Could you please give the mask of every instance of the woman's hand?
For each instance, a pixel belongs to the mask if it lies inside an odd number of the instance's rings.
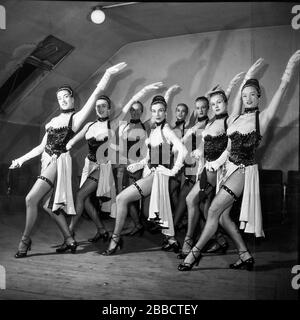
[[[250,67],[245,76],[245,80],[247,80],[253,78],[257,72],[262,66],[264,62],[264,59],[262,58],[260,58]]]
[[[110,74],[111,75],[118,73],[122,70],[127,66],[127,63],[123,62],[120,63],[106,69],[106,73]]]
[[[132,173],[133,173],[145,167],[144,166],[144,165],[138,162],[139,163],[134,163],[127,166],[127,170]]]
[[[55,154],[54,153],[51,157],[51,163],[55,163],[57,160],[57,155]]]
[[[178,84],[174,84],[176,85],[173,85],[166,91],[165,96],[170,95],[175,92],[179,89],[180,89],[180,86]]]
[[[10,169],[20,168],[24,162],[22,159],[23,158],[17,158],[19,159],[12,160],[12,162],[9,168]]]
[[[206,165],[205,164],[207,170],[211,172],[217,171],[219,167],[217,163],[214,161],[210,161],[212,162],[207,162]]]
[[[196,149],[192,151],[190,155],[192,156],[190,157],[197,159],[195,160],[199,160],[203,155],[203,152],[198,149]]]
[[[145,94],[146,93],[150,91],[156,90],[162,87],[163,86],[163,82],[157,82],[155,83],[150,84],[146,86],[145,86],[143,90],[145,90]]]
[[[290,81],[292,74],[294,68],[300,59],[300,50],[297,50],[290,58],[288,62],[284,73],[282,77],[282,80],[288,82]]]
[[[69,151],[73,146],[73,145],[70,140],[66,145],[66,150]]]
[[[230,82],[229,84],[229,88],[231,89],[239,82],[243,75],[245,75],[246,72],[241,72],[236,75],[234,77]]]
[[[122,62],[118,64],[111,67],[107,68],[103,76],[99,82],[97,86],[100,89],[104,90],[106,87],[112,75],[119,73],[120,71],[124,69],[127,65],[125,62]]]
[[[166,176],[175,176],[175,173],[171,170],[161,165],[159,165],[156,170],[157,172],[161,173]]]

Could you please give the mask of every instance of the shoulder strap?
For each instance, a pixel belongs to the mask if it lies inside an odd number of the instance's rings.
[[[69,128],[72,130],[73,118],[74,114],[75,116],[75,111],[74,113],[71,114],[73,115],[71,115],[69,120],[68,127]]]
[[[260,136],[260,131],[259,116],[259,111],[256,111],[256,131]]]
[[[241,116],[239,115],[232,121],[234,122]]]
[[[164,143],[168,143],[168,142],[163,132],[163,129],[165,125],[165,124],[166,123],[162,124],[161,129],[161,135],[164,142]]]
[[[89,126],[88,125],[87,132],[91,126],[97,122],[98,121],[96,121],[92,122]]]
[[[145,126],[143,122],[140,123],[144,131],[146,131],[146,130]]]
[[[228,117],[227,115],[224,119],[224,127],[226,133],[228,127],[227,122]]]

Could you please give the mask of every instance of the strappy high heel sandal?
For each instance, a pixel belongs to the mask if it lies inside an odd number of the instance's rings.
[[[242,255],[248,252],[250,256],[250,252],[247,250],[245,251],[241,251],[238,253],[240,258],[239,259],[238,261],[234,263],[229,265],[229,268],[232,269],[238,269],[252,271],[255,262],[253,257],[252,256],[249,258],[245,260],[242,259]]]
[[[123,245],[123,240],[120,236],[120,235],[113,234],[110,238],[110,240],[114,242],[115,243],[115,247],[112,249],[107,249],[103,252],[101,254],[105,256],[111,255],[115,253],[119,247],[119,249],[122,249]],[[115,240],[118,238],[119,238],[119,240]]]
[[[227,251],[229,246],[227,241],[226,240],[223,236],[218,236],[214,241],[212,245],[205,250],[205,254],[207,255],[222,254],[226,254]],[[222,242],[220,242],[220,239],[222,239]]]
[[[194,246],[191,250],[190,252],[192,253],[194,259],[195,260],[191,263],[184,262],[178,265],[178,270],[181,271],[190,271],[193,267],[195,264],[197,267],[202,256],[200,249],[198,247]],[[196,248],[196,252],[199,252],[199,254],[200,255],[196,256],[193,250],[195,248]]]
[[[142,225],[139,227],[134,227],[134,229],[127,235],[132,236],[137,235],[142,236],[145,230],[144,226]]]
[[[15,258],[22,258],[27,256],[27,252],[31,250],[31,248],[32,242],[30,238],[25,236],[25,237],[23,236],[21,240],[21,241],[20,245],[21,244],[26,248],[23,250],[19,250],[19,248],[16,254],[15,253]],[[27,239],[29,240],[26,240]]]
[[[178,253],[180,249],[180,245],[178,241],[175,238],[174,240],[171,244],[169,241],[169,238],[166,238],[163,243],[163,246],[160,248],[164,251],[173,251],[174,253]]]
[[[67,251],[68,250],[70,250],[72,254],[75,254],[76,253],[76,249],[77,249],[78,244],[74,239],[71,243],[67,243],[66,241],[68,238],[67,238],[62,245],[58,248],[56,250],[57,253],[63,253]],[[70,238],[72,237],[68,237]]]
[[[103,242],[105,242],[109,239],[109,235],[108,231],[106,231],[103,233],[102,234],[99,230],[94,237],[89,239],[88,240],[88,241],[93,243],[97,242],[101,239],[103,239]]]
[[[177,256],[178,259],[185,259],[185,258],[189,253],[191,250],[193,246],[193,241],[192,237],[188,236],[186,236],[184,240],[184,241],[181,253],[180,252]],[[183,250],[184,248],[185,247],[189,247],[188,252]]]

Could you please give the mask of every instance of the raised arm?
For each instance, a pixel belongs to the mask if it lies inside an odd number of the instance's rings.
[[[87,131],[89,126],[90,126],[92,122],[88,122],[72,139],[68,142],[66,146],[66,150],[70,150],[77,142],[84,138],[85,135]]]
[[[265,110],[261,112],[260,117],[260,125],[261,135],[262,133],[263,135],[266,130],[268,125],[273,118],[276,112],[282,97],[283,96],[290,81],[293,73],[300,59],[300,50],[297,50],[291,57],[288,62],[285,70],[281,79],[281,82],[278,88],[268,106]]]
[[[12,162],[9,168],[9,169],[13,169],[21,167],[23,163],[41,154],[44,150],[46,145],[47,137],[47,133],[46,133],[43,138],[41,144],[34,148],[29,152],[19,158],[12,160]]]
[[[172,86],[166,91],[166,92],[164,96],[166,103],[168,104],[170,100],[170,98],[172,95],[173,94],[179,89],[180,89],[180,86],[176,84]]]
[[[131,106],[134,102],[139,100],[143,98],[146,94],[150,92],[158,89],[162,87],[164,83],[160,82],[155,82],[157,83],[153,83],[146,86],[133,96],[129,101],[122,109],[121,113],[111,121],[111,125],[112,129],[118,127],[120,121],[124,119],[129,110]]]
[[[231,117],[232,119],[239,115],[241,113],[242,103],[241,94],[242,88],[246,81],[249,79],[253,78],[257,72],[261,67],[263,64],[264,60],[263,58],[259,58],[249,69],[246,74],[243,81],[242,82],[234,99],[232,105]]]
[[[126,63],[122,62],[107,69],[104,74],[103,76],[97,85],[96,89],[93,92],[81,110],[74,115],[73,126],[74,131],[77,131],[82,124],[87,118],[91,111],[92,111],[98,96],[107,86],[112,76],[118,73],[126,67],[127,65]]]
[[[229,100],[232,90],[235,86],[240,80],[245,73],[246,72],[241,72],[234,76],[234,77],[230,82],[225,92],[227,99]]]

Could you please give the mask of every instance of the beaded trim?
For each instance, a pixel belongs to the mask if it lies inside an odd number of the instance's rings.
[[[220,188],[222,188],[230,194],[234,199],[235,202],[236,200],[237,202],[238,198],[232,190],[225,185],[221,185],[223,186]]]
[[[75,112],[75,108],[72,108],[68,109],[60,109],[61,113],[70,113]]]
[[[43,176],[39,175],[41,176],[38,176],[37,178],[42,180],[49,184],[51,188],[54,188],[54,184],[47,178]]]
[[[221,119],[227,117],[228,117],[228,113],[226,112],[227,113],[217,114],[215,116],[216,119]]]
[[[92,180],[97,183],[98,183],[98,180],[95,178],[91,176],[89,176],[86,178]]]
[[[141,196],[142,197],[144,197],[143,192],[139,185],[135,182],[133,184],[137,189]]]
[[[259,111],[259,108],[257,107],[253,107],[251,108],[246,108],[244,109],[244,113],[254,113],[255,111]]]

